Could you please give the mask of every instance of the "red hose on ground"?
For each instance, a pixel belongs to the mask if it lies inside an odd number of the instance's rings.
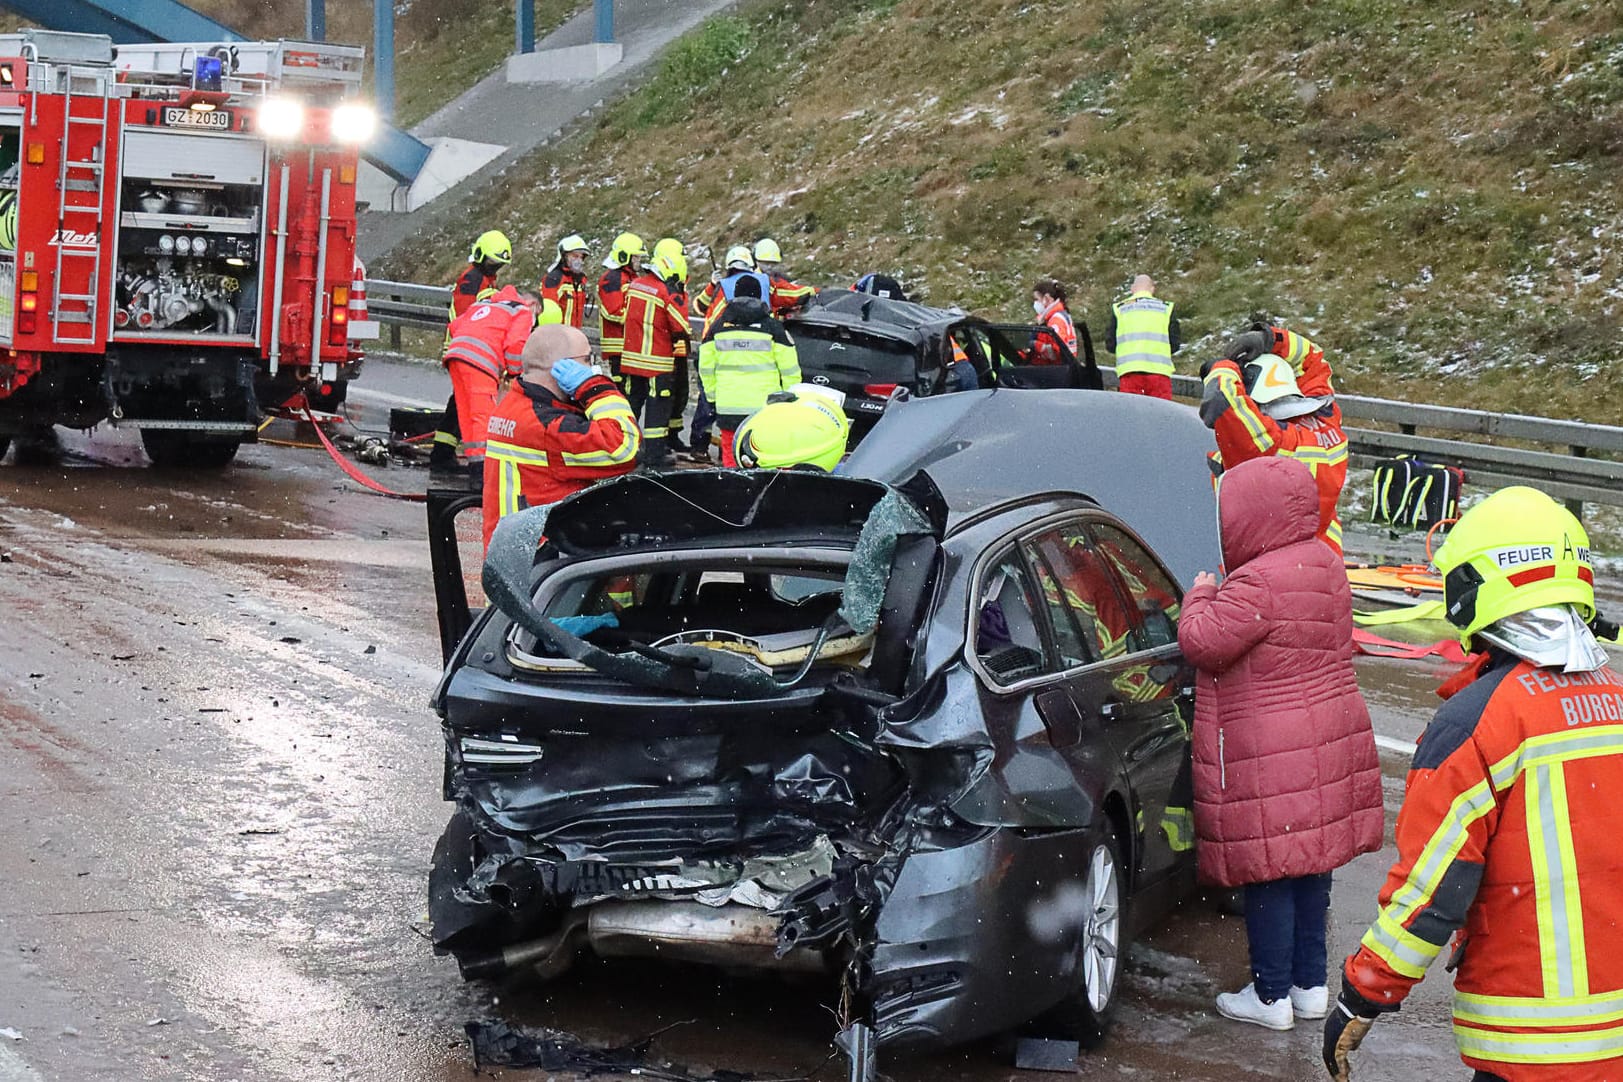
[[[303,419],[311,424],[325,449],[333,460],[351,479],[374,492],[392,498],[418,502],[426,502],[426,495],[419,493],[403,493],[394,491],[373,480],[344,458],[332,442],[322,427],[312,416],[306,404],[300,403],[294,412]]]

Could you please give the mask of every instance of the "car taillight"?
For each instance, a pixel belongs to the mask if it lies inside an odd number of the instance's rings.
[[[899,385],[895,383],[875,383],[864,385],[863,389],[866,394],[875,398],[888,399],[895,391]]]

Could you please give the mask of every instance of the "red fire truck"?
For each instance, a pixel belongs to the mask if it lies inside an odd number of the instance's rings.
[[[364,53],[359,48],[299,42],[113,45],[105,36],[32,31],[0,37],[0,454],[11,438],[61,425],[86,429],[103,422],[139,429],[148,456],[160,465],[223,466],[255,432],[265,413],[303,392],[317,409],[337,406],[361,362],[351,340],[349,305],[354,267],[358,149],[376,126],[373,112],[358,100]]]

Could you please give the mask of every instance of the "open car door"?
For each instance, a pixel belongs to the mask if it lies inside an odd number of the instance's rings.
[[[483,609],[485,601],[481,585],[483,521],[481,493],[466,485],[431,477],[426,504],[431,567],[443,661],[448,662],[473,621],[477,609]]]
[[[1075,324],[1082,353],[1082,358],[1075,357],[1050,327],[1027,324],[978,324],[972,329],[984,342],[983,347],[988,360],[991,386],[1021,389],[1056,389],[1060,388],[1102,390],[1104,386],[1102,375],[1097,365],[1091,336],[1085,323],[1079,320]],[[1034,364],[1028,359],[1039,337],[1046,339],[1063,359],[1061,364]]]

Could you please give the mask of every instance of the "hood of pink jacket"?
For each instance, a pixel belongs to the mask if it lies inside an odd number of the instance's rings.
[[[1320,510],[1318,493],[1312,474],[1305,465],[1288,458],[1270,456],[1245,462],[1223,473],[1217,494],[1220,532],[1225,568],[1230,574],[1262,554],[1313,538],[1317,534]]]

